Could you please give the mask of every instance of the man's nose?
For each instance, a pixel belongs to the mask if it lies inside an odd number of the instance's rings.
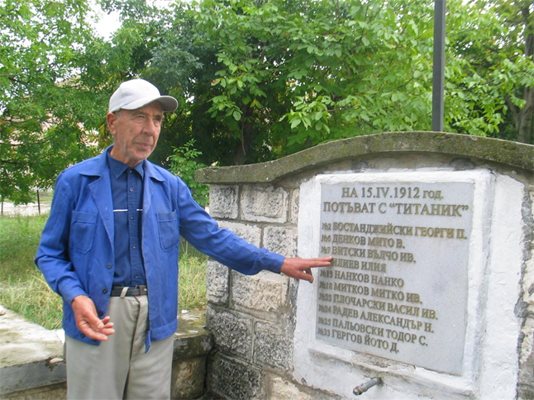
[[[154,135],[158,133],[160,129],[161,124],[160,123],[157,119],[149,118],[147,118],[146,121],[145,125],[144,130],[146,134]]]

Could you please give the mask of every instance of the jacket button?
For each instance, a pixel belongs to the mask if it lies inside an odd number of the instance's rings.
[[[106,288],[105,287],[102,291],[103,294],[107,294],[108,293],[108,289]]]
[[[112,269],[112,264],[106,264],[106,268],[108,269]]]

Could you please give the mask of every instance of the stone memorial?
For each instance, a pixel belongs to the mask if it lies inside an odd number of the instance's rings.
[[[534,399],[534,234],[534,146],[469,136],[426,132],[377,134],[327,143],[280,160],[256,165],[202,170],[198,177],[211,185],[210,208],[222,225],[234,230],[255,243],[289,255],[308,257],[332,255],[334,267],[314,270],[315,282],[310,284],[267,273],[246,277],[210,261],[208,275],[208,327],[214,336],[217,351],[209,360],[208,385],[211,392],[225,399],[353,399],[357,394],[366,399]]]
[[[335,174],[319,175],[301,186],[299,238],[303,238],[301,252],[335,257],[334,268],[320,270],[314,290],[299,290],[300,302],[317,304],[316,310],[297,306],[297,339],[307,351],[297,369],[305,379],[325,379],[324,370],[314,377],[308,365],[316,358],[347,360],[347,355],[378,356],[391,366],[397,360],[396,373],[402,364],[416,369],[410,375],[426,382],[430,386],[444,386],[443,377],[447,375],[450,397],[455,392],[469,392],[478,377],[471,375],[484,347],[480,332],[491,332],[491,327],[484,326],[481,302],[494,273],[485,263],[490,255],[488,245],[492,222],[519,226],[521,215],[517,213],[515,222],[510,215],[493,215],[491,198],[496,189],[505,190],[520,211],[523,198],[522,187],[503,177],[498,179],[487,171],[464,171],[378,172],[362,174]],[[503,263],[500,273],[511,272],[507,280],[499,278],[515,299],[519,294],[519,263],[515,271]],[[492,318],[507,322],[507,331],[519,331],[519,321],[501,313],[502,308],[491,310]],[[345,379],[355,376],[356,368],[352,367]],[[315,338],[308,337],[314,324]],[[485,349],[497,357],[498,350]],[[516,303],[510,300],[507,306],[512,309]],[[341,375],[339,369],[329,382]],[[514,351],[514,346],[508,346],[508,354]],[[505,251],[510,255],[514,254],[511,247]],[[418,377],[418,368],[425,372]],[[442,373],[428,376],[429,372]],[[318,237],[305,237],[316,233]],[[516,255],[522,253],[518,246]]]

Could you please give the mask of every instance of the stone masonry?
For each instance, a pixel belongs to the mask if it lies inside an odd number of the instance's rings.
[[[284,372],[291,369],[292,357],[292,334],[293,328],[291,294],[294,284],[286,277],[265,271],[253,276],[246,276],[230,270],[214,261],[209,261],[208,266],[208,306],[207,315],[209,330],[215,333],[217,352],[213,354],[208,375],[209,385],[214,393],[229,399],[259,399],[272,398],[273,386],[281,385],[279,392],[290,391],[281,376],[264,374],[268,370]],[[232,230],[252,243],[289,256],[296,255],[297,238],[296,233],[297,192],[294,188],[267,185],[212,185],[210,192],[210,210],[212,215],[220,220],[221,225]],[[267,379],[271,379],[271,384],[267,385]]]
[[[297,255],[297,232],[300,183],[316,174],[331,173],[447,168],[453,170],[484,168],[508,175],[524,183],[527,190],[524,201],[523,215],[529,227],[525,235],[522,286],[523,296],[517,300],[516,313],[523,321],[521,340],[516,344],[520,362],[517,392],[517,399],[534,399],[534,218],[534,146],[470,136],[428,132],[411,132],[407,133],[388,133],[354,138],[323,144],[277,161],[237,167],[209,168],[198,172],[197,179],[210,185],[210,213],[220,221],[221,225],[231,229],[253,243],[288,256]],[[292,379],[296,292],[299,284],[304,285],[281,275],[264,272],[254,276],[243,276],[210,260],[208,267],[208,298],[207,325],[214,338],[215,349],[208,362],[208,388],[215,397],[230,400],[277,399],[337,399],[333,394],[318,391],[311,382],[297,382]]]

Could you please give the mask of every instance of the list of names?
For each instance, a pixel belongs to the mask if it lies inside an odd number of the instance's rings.
[[[473,210],[473,184],[468,182],[361,182],[349,180],[341,183],[323,183],[321,187],[321,211],[320,254],[334,256],[333,267],[320,269],[318,280],[316,331],[316,338],[332,345],[444,372],[455,374],[461,373],[465,337],[469,248]]]

